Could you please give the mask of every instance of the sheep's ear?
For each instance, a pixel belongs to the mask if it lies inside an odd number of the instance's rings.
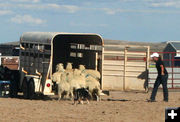
[[[85,88],[89,91],[89,87]]]

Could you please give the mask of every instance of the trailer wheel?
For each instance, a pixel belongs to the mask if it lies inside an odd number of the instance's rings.
[[[26,100],[27,99],[29,98],[28,92],[29,92],[27,79],[25,78],[24,78],[22,86],[23,96]]]
[[[29,81],[29,99],[33,99],[35,94],[35,90],[34,81],[35,80],[31,79]]]

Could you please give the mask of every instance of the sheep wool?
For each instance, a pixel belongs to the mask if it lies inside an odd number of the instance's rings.
[[[65,72],[68,73],[72,73],[73,71],[72,67],[72,63],[70,63],[68,62],[66,66]]]
[[[58,100],[62,99],[61,98],[62,93],[65,92],[66,92],[66,97],[68,97],[70,92],[70,86],[68,82],[66,80],[66,73],[62,73],[61,75],[61,79],[60,82],[56,83],[58,84],[58,93],[59,99]]]
[[[56,72],[54,73],[53,73],[52,77],[52,81],[56,82],[60,82],[61,80],[61,76],[62,72]]]
[[[74,80],[76,80],[79,84],[81,88],[85,88],[86,84],[86,82],[85,75],[81,73],[81,71],[77,69],[75,69],[73,73],[74,75]]]
[[[79,65],[79,70],[84,71],[85,70],[85,66],[83,65]]]
[[[90,89],[89,90],[89,92],[92,98],[95,96],[96,96],[97,101],[100,101],[100,93],[101,95],[100,85],[99,81],[93,77],[89,76],[87,77],[86,78],[86,88]]]
[[[87,69],[86,71],[85,69],[85,73],[92,76],[93,77],[99,80],[101,76],[100,77],[100,72],[96,70]]]
[[[56,65],[56,71],[59,72],[64,72],[64,68],[62,63],[60,63]]]
[[[100,72],[96,70],[89,69],[85,69],[85,66],[83,65],[79,65],[79,70],[81,70],[81,72],[85,74],[87,76],[91,75],[93,78],[94,76],[94,78],[99,80],[101,76],[100,77]]]
[[[63,65],[64,64],[60,63],[56,65],[56,71],[57,72],[53,73],[52,77],[52,81],[56,82],[60,82],[61,78],[60,80],[61,76],[61,75],[64,71]]]

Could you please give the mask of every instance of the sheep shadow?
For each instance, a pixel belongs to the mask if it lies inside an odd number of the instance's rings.
[[[43,95],[39,94],[38,94],[34,95],[34,97],[32,99],[26,98],[25,99],[23,95],[18,95],[15,97],[10,97],[12,96],[6,97],[1,97],[3,98],[7,98],[16,99],[29,100],[38,100],[47,101],[51,101],[55,99],[57,99],[50,96]]]

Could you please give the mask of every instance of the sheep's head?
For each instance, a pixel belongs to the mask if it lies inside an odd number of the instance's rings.
[[[56,71],[58,72],[60,72],[64,71],[64,68],[62,63],[60,63],[56,65]]]
[[[74,69],[74,75],[77,75],[75,76],[80,75],[81,75],[81,71],[77,69]]]
[[[66,70],[71,70],[72,68],[72,63],[68,62],[66,66]]]
[[[83,71],[84,69],[85,71],[85,66],[83,65],[79,65],[79,70]]]

